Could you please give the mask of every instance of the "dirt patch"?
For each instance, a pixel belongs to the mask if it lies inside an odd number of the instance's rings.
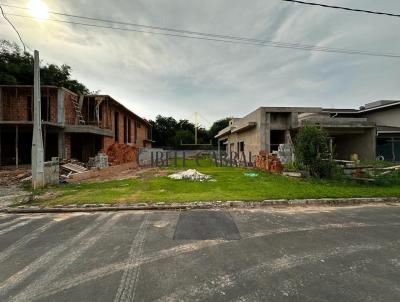
[[[155,168],[137,168],[131,163],[126,163],[120,165],[112,166],[102,169],[92,170],[85,172],[73,175],[71,179],[68,179],[69,184],[70,183],[97,182],[101,182],[113,180],[136,179],[148,179],[154,177],[161,177],[166,176],[169,172]]]

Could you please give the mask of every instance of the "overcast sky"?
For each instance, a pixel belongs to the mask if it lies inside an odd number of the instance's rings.
[[[73,70],[73,77],[84,83],[92,90],[100,90],[102,94],[109,94],[135,112],[151,120],[158,114],[190,119],[195,111],[200,112],[210,122],[228,116],[240,117],[262,106],[291,106],[358,107],[366,102],[382,99],[400,99],[400,59],[349,55],[231,44],[95,28],[46,21],[42,22],[10,16],[30,48],[40,50],[41,58],[48,62],[69,64]],[[116,0],[111,1],[91,0],[43,0],[52,11],[159,26],[285,42],[297,42],[333,47],[388,52],[400,54],[400,19],[292,4],[278,0]],[[314,0],[316,2],[389,12],[400,13],[400,0]],[[17,37],[8,24],[1,18],[0,25],[0,37],[17,42]],[[28,1],[12,0],[0,0],[1,3],[25,6]],[[27,13],[20,10],[4,8],[9,13]]]

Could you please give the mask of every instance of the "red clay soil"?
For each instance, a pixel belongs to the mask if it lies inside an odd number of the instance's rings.
[[[111,166],[118,165],[126,163],[133,162],[136,160],[136,156],[137,148],[123,144],[118,144],[116,143],[112,145],[106,150],[106,154],[108,157],[108,161]]]

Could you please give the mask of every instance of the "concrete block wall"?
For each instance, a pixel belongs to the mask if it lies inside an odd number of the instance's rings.
[[[54,160],[54,161],[45,162],[44,165],[44,181],[45,185],[54,184],[58,184],[59,182],[59,164],[58,160]]]

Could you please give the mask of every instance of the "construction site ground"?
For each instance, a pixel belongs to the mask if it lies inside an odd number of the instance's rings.
[[[122,171],[109,174],[100,172],[97,176],[89,179],[52,187],[35,192],[33,204],[45,206],[83,204],[123,204],[147,202],[187,202],[210,201],[256,201],[272,199],[307,199],[330,198],[377,197],[400,197],[400,188],[399,184],[377,185],[352,181],[334,180],[324,181],[320,180],[300,179],[291,178],[259,170],[233,167],[216,167],[210,160],[202,159],[198,168],[193,160],[186,161],[186,168],[177,167],[142,169]],[[170,179],[167,175],[187,169],[197,169],[200,173],[211,176],[208,180],[199,181]]]
[[[22,199],[30,193],[26,186],[20,181],[30,175],[30,166],[22,166],[16,169],[14,166],[10,167],[3,167],[0,171],[0,207],[2,207],[13,204],[16,199]]]

